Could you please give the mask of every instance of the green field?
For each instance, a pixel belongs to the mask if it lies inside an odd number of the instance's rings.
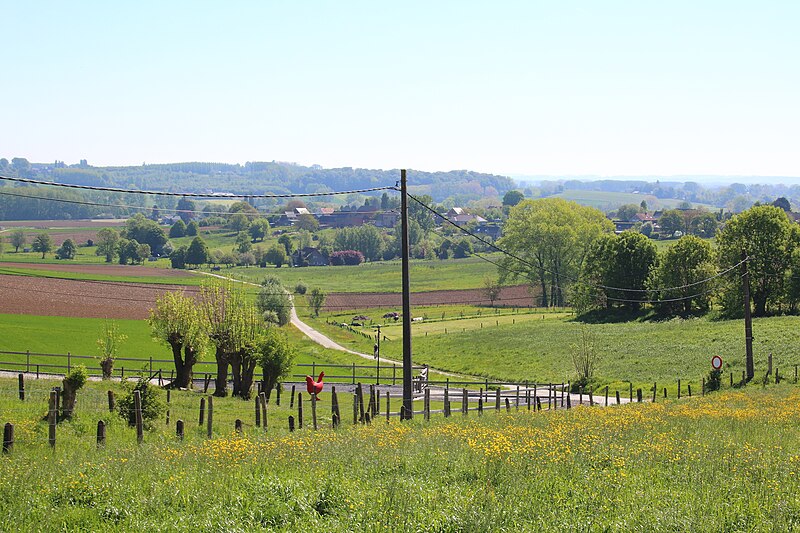
[[[658,198],[654,195],[634,193],[576,190],[567,190],[552,196],[576,202],[582,205],[593,207],[603,211],[616,210],[620,205],[631,204],[639,205],[642,201],[646,201],[649,211],[677,208],[684,200],[674,199]],[[707,204],[691,203],[694,208],[704,207],[710,210],[718,210],[718,208]]]
[[[236,267],[229,269],[223,268],[221,273],[235,278],[258,283],[268,276],[276,276],[288,287],[293,287],[301,281],[310,287],[320,287],[326,292],[392,292],[397,293],[401,291],[401,266],[399,261],[383,261],[352,266],[329,266],[321,267],[273,268]],[[482,287],[485,277],[497,278],[497,266],[475,257],[463,259],[441,260],[413,260],[410,267],[411,287],[412,292],[440,290],[471,289]],[[492,254],[486,256],[498,260]]]
[[[181,285],[194,286],[200,285],[205,278],[191,275],[183,276],[156,276],[136,275],[136,269],[142,266],[130,267],[130,275],[123,276],[117,275],[110,275],[94,273],[72,272],[64,270],[50,270],[30,268],[16,268],[0,267],[0,275],[11,275],[48,278],[61,279],[84,280],[118,282],[125,283]]]
[[[118,383],[91,383],[79,393],[75,419],[59,423],[55,450],[47,445],[46,396],[55,382],[29,380],[26,401],[16,398],[16,380],[0,380],[0,420],[15,424],[15,449],[0,460],[0,529],[7,531],[71,530],[111,531],[174,530],[212,531],[301,530],[338,531],[529,531],[545,529],[603,531],[789,531],[800,527],[800,434],[797,429],[800,390],[791,384],[716,393],[707,397],[604,408],[581,408],[538,413],[526,410],[423,420],[353,426],[346,415],[341,429],[331,431],[329,397],[318,403],[320,431],[310,429],[310,407],[305,401],[305,428],[290,434],[286,428],[288,415],[296,415],[284,397],[280,407],[270,402],[268,432],[254,426],[253,403],[215,397],[213,439],[205,439],[205,427],[198,424],[198,393],[173,391],[169,425],[160,417],[138,446],[134,431],[106,407],[106,389],[122,393]],[[96,447],[94,433],[97,420],[107,420],[106,446]],[[186,422],[185,440],[179,442],[174,436],[176,419]],[[243,434],[233,432],[236,417],[244,421]],[[346,414],[349,397],[339,397]]]

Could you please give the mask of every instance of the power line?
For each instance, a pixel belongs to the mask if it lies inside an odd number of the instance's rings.
[[[0,180],[4,180],[13,182],[84,190],[133,194],[145,194],[150,195],[215,199],[238,198],[285,198],[330,196],[354,194],[392,190],[396,190],[395,186],[387,186],[340,191],[309,193],[265,194],[233,194],[227,193],[223,195],[210,193],[177,193],[164,191],[134,190],[117,188],[58,183],[24,178],[17,178],[5,176],[0,176]]]

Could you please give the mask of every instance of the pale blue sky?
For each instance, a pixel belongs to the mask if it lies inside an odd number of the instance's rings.
[[[192,161],[238,162],[278,160],[320,165],[434,170],[467,169],[498,173],[632,175],[707,174],[800,176],[800,1],[575,1],[211,2],[24,2],[2,1],[0,157],[22,156],[37,162],[89,160],[94,165]]]

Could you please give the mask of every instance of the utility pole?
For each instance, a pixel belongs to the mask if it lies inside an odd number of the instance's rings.
[[[413,419],[412,374],[411,318],[410,303],[409,245],[407,184],[406,169],[401,169],[401,253],[402,277],[403,345],[403,400],[402,419]]]
[[[753,338],[752,333],[751,305],[750,300],[750,284],[748,266],[748,258],[746,252],[742,251],[742,278],[744,298],[745,344],[746,342],[746,379],[748,382],[754,378],[754,364],[752,342]]]

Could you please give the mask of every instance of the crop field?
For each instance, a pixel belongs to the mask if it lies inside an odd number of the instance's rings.
[[[107,409],[106,389],[124,394],[118,383],[90,383],[79,393],[76,417],[58,424],[56,448],[48,447],[45,397],[53,382],[29,380],[26,401],[16,398],[16,380],[0,380],[0,421],[15,424],[14,450],[0,459],[0,498],[4,503],[0,521],[1,530],[137,530],[170,527],[200,531],[244,530],[532,531],[537,529],[667,531],[792,530],[800,526],[800,439],[795,422],[800,414],[800,390],[792,384],[724,391],[701,397],[628,405],[539,412],[525,410],[423,420],[418,416],[411,422],[376,420],[371,426],[353,425],[346,415],[339,430],[331,430],[329,393],[318,403],[319,431],[311,429],[309,402],[305,401],[305,427],[290,434],[286,423],[291,411],[285,395],[279,407],[270,401],[268,430],[254,426],[252,402],[215,398],[212,439],[206,438],[206,426],[198,424],[199,393],[173,391],[168,425],[163,414],[137,445],[134,430]],[[107,422],[106,444],[97,448],[94,433],[99,418]],[[175,420],[185,420],[185,440],[175,438]],[[233,431],[235,418],[243,420],[243,433]]]
[[[608,211],[613,210],[624,204],[633,204],[638,205],[643,201],[647,202],[648,210],[671,209],[675,208],[683,202],[683,200],[658,198],[655,195],[632,193],[578,190],[567,190],[554,196],[579,203],[579,204],[596,208],[602,211]],[[697,203],[691,203],[694,208],[704,207],[710,210],[717,210],[718,208],[707,204]]]

